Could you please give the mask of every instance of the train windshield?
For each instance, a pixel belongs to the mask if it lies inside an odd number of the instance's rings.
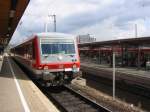
[[[49,54],[74,54],[75,52],[75,48],[73,40],[50,40],[52,39],[49,40],[45,41],[47,40],[42,40],[41,43],[42,54],[44,55]]]

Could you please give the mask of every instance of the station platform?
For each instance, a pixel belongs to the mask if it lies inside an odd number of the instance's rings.
[[[120,80],[126,82],[140,86],[148,88],[150,88],[150,71],[147,71],[135,69],[126,68],[122,68],[118,67],[120,68],[116,68],[116,80]],[[88,62],[83,61],[85,62],[81,62],[81,71],[89,73],[94,75],[99,76],[106,78],[112,79],[113,68],[108,66],[94,63],[90,62],[86,61]]]
[[[59,111],[53,104],[36,86],[20,69],[16,63],[10,58],[8,57],[4,57],[3,61],[0,61],[0,70],[1,68],[0,77],[0,112],[59,112]]]

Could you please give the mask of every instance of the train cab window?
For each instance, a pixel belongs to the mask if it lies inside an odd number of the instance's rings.
[[[75,52],[75,46],[73,40],[72,41],[68,40],[70,41],[65,40],[59,41],[61,40],[58,41],[54,40],[56,41],[46,42],[42,42],[41,45],[42,54],[44,55],[47,54],[59,54],[57,53],[66,54],[74,54]]]
[[[31,58],[35,59],[35,47],[33,41],[32,44],[32,55],[33,57]]]
[[[74,54],[75,53],[75,49],[74,44],[42,44],[41,46],[42,50],[42,54],[56,54],[60,53],[65,54]]]
[[[59,47],[60,51],[65,52],[65,54],[74,54],[75,53],[75,49],[74,44],[60,44]]]

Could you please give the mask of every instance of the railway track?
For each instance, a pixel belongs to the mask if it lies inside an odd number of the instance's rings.
[[[45,90],[47,91],[45,91],[48,97],[53,100],[53,101],[61,111],[66,112],[111,112],[111,110],[107,109],[107,108],[100,105],[93,101],[78,93],[72,89],[71,90],[70,86],[61,86],[63,87],[55,88],[51,88],[53,89],[48,88]]]
[[[150,82],[148,78],[142,78],[137,75],[138,76],[129,74],[127,73],[129,72],[125,73],[117,71],[116,71],[116,87],[121,90],[126,91],[135,95],[138,95],[146,98],[150,98],[150,85],[149,81]],[[81,65],[81,69],[83,73],[83,77],[86,79],[88,79],[92,81],[104,84],[108,86],[112,87],[112,71],[103,69],[104,68],[98,68],[98,66],[94,67],[96,68],[92,67],[82,66],[82,63]]]
[[[145,89],[146,88],[141,88],[138,86],[128,84],[122,81],[123,82],[116,81],[116,97],[117,97],[129,103],[129,104],[133,104],[138,107],[148,111],[150,111],[150,106],[149,108],[150,99],[149,101],[150,95],[150,94],[149,90]],[[102,77],[98,77],[94,75],[90,74],[82,76],[86,79],[87,83],[87,85],[91,87],[97,89],[95,90],[99,90],[111,96],[112,90],[112,81],[108,79]],[[97,85],[99,86],[96,86]]]
[[[48,88],[41,86],[41,83],[39,81],[35,80],[30,76],[32,75],[28,75],[29,78],[38,86],[41,91],[43,91],[44,94],[47,95],[48,98],[52,100],[57,107],[62,111],[60,112],[112,112],[112,111],[108,109],[105,107],[104,107],[89,99],[75,91],[76,90],[71,89],[71,87],[66,85],[58,87],[59,86],[55,87],[50,87]],[[30,74],[31,73],[24,68],[24,67],[19,64],[21,68],[26,74]]]

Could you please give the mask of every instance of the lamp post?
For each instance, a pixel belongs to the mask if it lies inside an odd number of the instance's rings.
[[[137,31],[137,24],[135,24],[135,38],[139,37],[138,36]]]
[[[45,26],[45,32],[48,32],[48,23],[46,21]]]
[[[113,50],[113,100],[115,100],[115,76],[116,78],[115,73],[115,68],[116,70],[115,65],[115,52]]]
[[[48,15],[48,17],[53,17],[54,25],[54,32],[56,32],[56,15],[55,14],[53,15]]]

